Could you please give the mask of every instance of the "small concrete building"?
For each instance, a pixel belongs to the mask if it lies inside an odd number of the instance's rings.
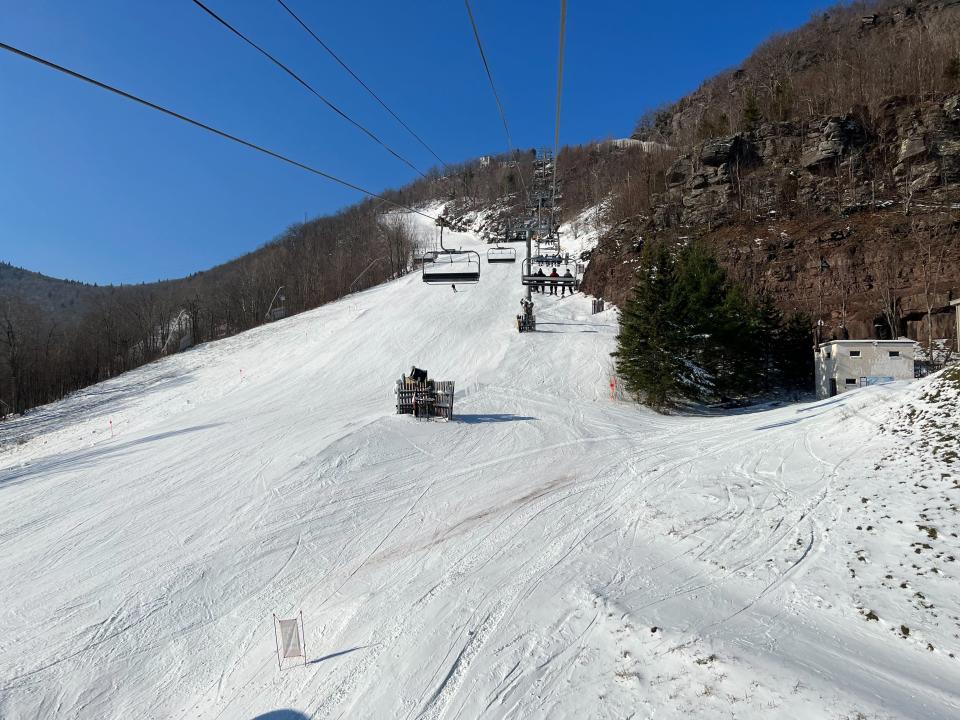
[[[820,344],[815,352],[816,389],[818,398],[827,398],[855,388],[899,380],[914,380],[915,342],[908,340],[836,340]]]

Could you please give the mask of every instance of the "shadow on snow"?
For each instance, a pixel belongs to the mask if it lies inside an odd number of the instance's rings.
[[[494,413],[484,414],[458,414],[454,415],[453,421],[468,424],[499,423],[537,420],[537,418],[529,416],[523,416],[506,413]]]
[[[310,665],[320,663],[334,658],[352,653],[364,649],[380,644],[375,642],[373,645],[358,646],[336,652],[311,660],[306,664]]]
[[[89,449],[73,452],[64,453],[35,461],[6,473],[0,473],[0,488],[25,481],[32,476],[44,476],[59,470],[77,470],[85,468],[101,458],[122,457],[135,451],[139,446],[219,426],[223,423],[213,423],[160,433],[118,443],[110,440],[106,440]]]

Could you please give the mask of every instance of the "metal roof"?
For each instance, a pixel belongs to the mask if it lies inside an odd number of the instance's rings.
[[[907,339],[889,340],[867,339],[859,339],[833,340],[820,343],[819,347],[830,345],[865,344],[874,345],[890,345],[894,344],[905,345],[913,345],[917,342],[908,338]]]

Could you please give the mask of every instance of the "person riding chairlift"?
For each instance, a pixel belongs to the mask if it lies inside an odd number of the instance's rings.
[[[533,290],[536,292],[543,293],[545,280],[540,280],[538,279],[533,286]],[[544,278],[546,277],[544,273],[542,268],[538,268],[538,269],[534,276],[538,278]]]
[[[551,280],[550,295],[556,295],[557,284],[555,280]],[[560,278],[559,274],[556,268],[553,268],[549,276],[551,278]]]
[[[573,279],[574,277],[568,267],[562,277],[565,279]],[[568,285],[564,285],[561,289],[561,297],[564,297]],[[573,285],[570,285],[570,292],[572,296],[574,293],[574,289]]]

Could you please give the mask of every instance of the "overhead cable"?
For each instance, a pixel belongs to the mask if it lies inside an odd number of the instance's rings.
[[[469,19],[475,40],[502,122],[505,131],[508,147],[511,157],[516,154],[515,152],[506,117],[499,95],[496,88],[475,20],[469,0],[464,0]],[[527,195],[526,187],[523,178],[522,170],[517,162],[518,174],[524,194]]]
[[[323,95],[296,73],[270,53],[241,32],[199,0],[192,0],[195,4],[222,25],[259,52],[280,68],[320,100],[328,107],[385,149],[391,154],[416,172],[422,177],[427,178],[426,174],[416,167],[413,163],[393,149],[368,129],[351,117]]]
[[[554,158],[553,179],[552,196],[555,202],[557,183],[557,170],[559,147],[559,138],[561,111],[561,106],[565,41],[565,29],[567,0],[561,0],[560,23],[558,52],[556,103],[554,143]]]
[[[120,89],[0,41],[1,49],[95,86],[147,107],[274,158],[376,199],[381,200],[393,206],[417,214],[436,222],[437,218],[414,208],[402,204],[304,163],[239,137]]]
[[[338,63],[366,90],[368,94],[376,100],[398,123],[445,167],[448,166],[439,155],[405,122],[347,65],[345,61],[330,48],[283,0],[276,0],[286,12]]]

